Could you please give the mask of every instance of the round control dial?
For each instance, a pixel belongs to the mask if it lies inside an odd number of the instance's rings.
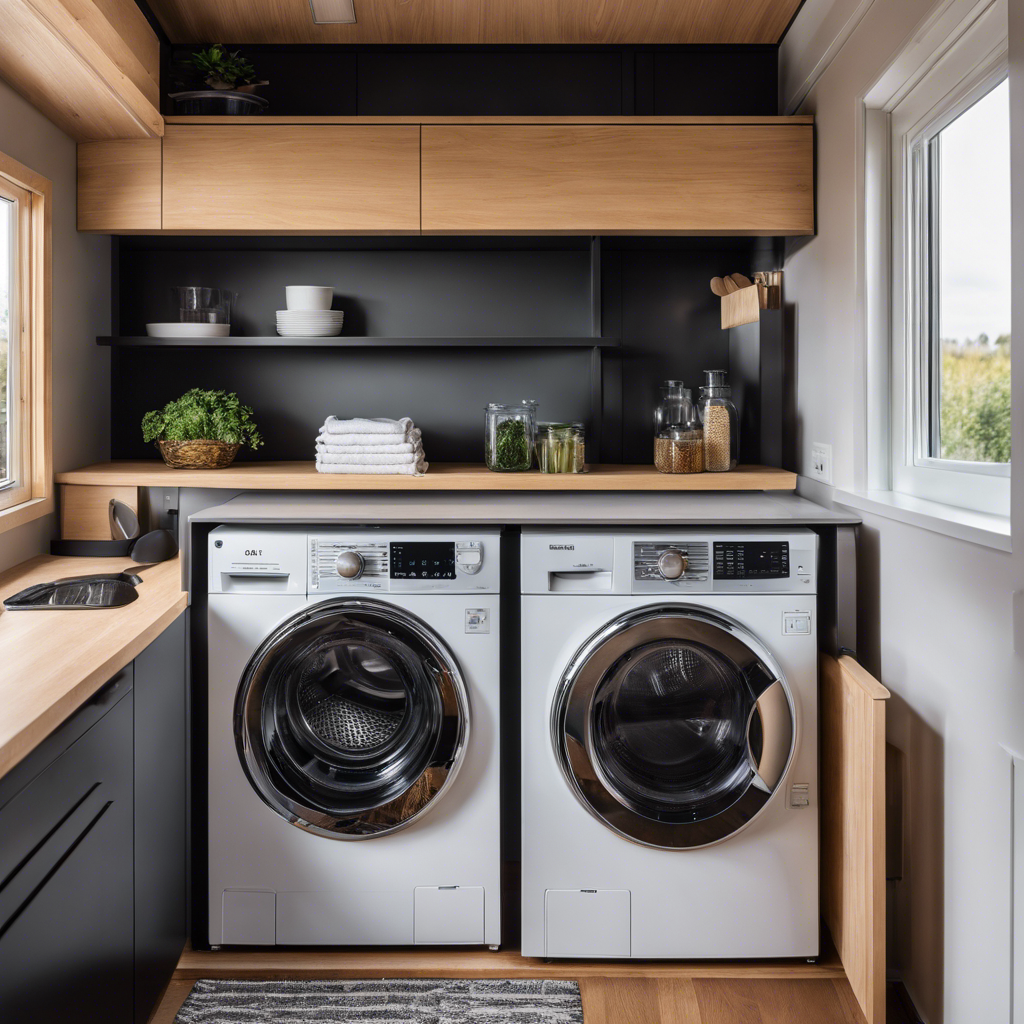
[[[336,560],[336,568],[339,575],[348,579],[357,579],[362,575],[364,567],[364,559],[358,551],[352,550],[345,550],[340,553]]]
[[[679,550],[672,547],[662,552],[658,559],[658,569],[662,577],[667,580],[677,580],[686,572],[688,565],[688,558]]]

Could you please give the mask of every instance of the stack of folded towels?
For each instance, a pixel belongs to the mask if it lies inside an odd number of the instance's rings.
[[[316,441],[316,469],[322,473],[423,475],[428,468],[422,444],[421,432],[408,417],[400,419],[356,419],[342,420],[330,415],[323,425]]]

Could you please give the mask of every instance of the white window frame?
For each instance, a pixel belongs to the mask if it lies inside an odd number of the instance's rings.
[[[50,336],[52,275],[51,258],[51,216],[52,186],[49,180],[0,151],[0,194],[17,202],[16,259],[11,301],[9,366],[11,383],[7,417],[18,425],[10,452],[14,478],[0,488],[0,533],[50,513],[54,510],[51,425],[51,357]]]
[[[1010,515],[1010,466],[933,458],[924,446],[932,428],[926,421],[933,409],[927,375],[920,370],[932,356],[928,318],[933,299],[927,292],[928,217],[923,207],[925,166],[923,147],[957,117],[1005,79],[1008,73],[1006,28],[996,3],[969,24],[917,82],[890,107],[891,197],[891,387],[890,446],[891,487],[894,491],[923,499],[1000,516]]]

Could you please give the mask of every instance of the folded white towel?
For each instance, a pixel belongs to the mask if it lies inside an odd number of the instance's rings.
[[[316,463],[317,472],[331,474],[359,474],[382,475],[403,475],[420,476],[427,472],[430,464],[425,461],[396,465],[382,465],[364,466],[348,464],[339,464],[323,463],[318,459]]]
[[[415,443],[421,440],[422,434],[418,428],[414,428],[403,434],[386,433],[380,434],[350,434],[321,432],[317,437],[317,444],[340,446],[388,446],[398,443]]]
[[[346,464],[359,466],[412,464],[423,459],[423,455],[422,451],[402,454],[337,454],[318,452],[317,461],[326,464]]]
[[[324,443],[318,440],[316,447],[317,453],[337,455],[354,455],[361,454],[378,455],[409,454],[423,451],[422,442],[409,442],[386,445],[344,445]]]
[[[329,416],[323,425],[322,432],[329,434],[404,434],[413,428],[413,421],[407,416],[397,420],[385,418],[376,418],[370,419],[360,418],[341,420],[333,416]]]

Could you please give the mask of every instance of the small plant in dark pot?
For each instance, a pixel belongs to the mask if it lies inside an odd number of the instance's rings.
[[[146,442],[155,442],[166,464],[175,469],[220,469],[230,465],[242,445],[255,449],[263,445],[263,440],[253,420],[253,409],[242,404],[236,394],[214,390],[192,389],[176,400],[169,402],[162,409],[147,412],[142,420],[143,437]]]
[[[255,89],[269,82],[256,80],[255,67],[237,51],[230,51],[220,44],[193,52],[178,66],[179,78],[186,90],[170,94],[178,114],[195,115],[244,115],[263,114],[268,105],[267,99],[254,95]],[[207,88],[196,88],[200,83]]]

